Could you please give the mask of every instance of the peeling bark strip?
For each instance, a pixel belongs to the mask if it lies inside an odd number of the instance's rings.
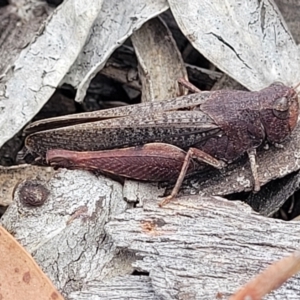
[[[255,149],[262,145],[265,140],[271,143],[281,143],[289,136],[296,126],[299,112],[298,96],[295,90],[282,84],[277,83],[258,92],[232,91],[223,90],[210,92],[203,92],[155,103],[147,103],[95,112],[55,118],[38,121],[28,126],[25,131],[31,133],[26,140],[26,146],[31,153],[53,166],[74,169],[96,170],[139,180],[154,181],[177,181],[171,195],[165,200],[164,204],[177,195],[185,175],[197,171],[202,171],[209,165],[215,168],[220,169],[238,159],[247,151],[250,158],[251,169],[254,179],[254,190],[258,191],[260,187],[257,170]],[[183,154],[182,149],[188,152]]]
[[[131,38],[138,61],[139,78],[142,84],[142,97],[141,102],[147,102],[155,100],[161,101],[177,97],[186,94],[180,90],[182,90],[177,81],[178,78],[188,78],[186,69],[181,54],[178,49],[172,34],[166,24],[159,18],[155,18],[144,24],[139,30],[134,32]]]

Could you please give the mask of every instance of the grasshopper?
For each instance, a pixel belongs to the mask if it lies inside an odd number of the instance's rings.
[[[160,102],[143,103],[134,105],[41,120],[31,124],[24,130],[29,135],[26,139],[25,144],[30,153],[45,160],[47,164],[58,167],[77,169],[97,170],[138,180],[153,181],[167,181],[176,182],[172,192],[161,204],[165,204],[177,195],[183,180],[185,176],[203,169],[207,164],[219,170],[248,153],[254,181],[254,191],[258,191],[260,187],[255,159],[256,151],[265,141],[278,144],[283,142],[291,133],[296,126],[299,112],[298,96],[295,89],[276,82],[275,84],[256,92],[223,90],[215,91],[205,91]]]

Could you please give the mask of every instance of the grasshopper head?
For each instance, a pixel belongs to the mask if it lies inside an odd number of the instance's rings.
[[[297,123],[299,112],[299,104],[298,97],[297,93],[294,88],[288,87],[280,83],[276,83],[261,91],[262,95],[260,102],[260,112],[261,120],[264,126],[266,134],[267,140],[271,143],[281,143],[285,138],[289,136],[295,127]]]

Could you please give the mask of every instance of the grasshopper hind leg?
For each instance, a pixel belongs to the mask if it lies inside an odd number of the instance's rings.
[[[192,173],[200,167],[197,161],[210,165],[218,169],[222,169],[226,164],[222,161],[216,159],[210,155],[196,148],[191,148],[186,152],[176,146],[164,143],[151,143],[138,147],[133,147],[109,150],[80,152],[61,149],[56,149],[48,150],[46,156],[47,163],[56,168],[61,167],[72,169],[83,169],[91,171],[98,171],[132,179],[147,181],[177,181],[171,194],[163,200],[160,204],[160,207],[170,202],[178,193],[184,179],[186,175]]]
[[[190,148],[186,154],[183,163],[180,173],[178,177],[175,185],[170,195],[164,198],[159,204],[160,208],[161,207],[167,204],[176,197],[179,191],[183,181],[185,177],[189,166],[192,159],[194,159],[198,161],[203,162],[214,167],[218,169],[222,169],[227,165],[222,161],[218,160],[213,157],[205,152],[199,149],[195,148]]]

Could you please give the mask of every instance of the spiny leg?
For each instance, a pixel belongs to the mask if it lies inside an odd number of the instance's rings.
[[[188,167],[192,158],[202,162],[206,163],[218,169],[223,169],[226,165],[224,162],[216,159],[210,155],[196,148],[190,148],[186,154],[180,173],[178,177],[175,185],[170,195],[164,198],[159,204],[160,208],[170,202],[173,198],[175,198],[178,193],[186,174]]]

